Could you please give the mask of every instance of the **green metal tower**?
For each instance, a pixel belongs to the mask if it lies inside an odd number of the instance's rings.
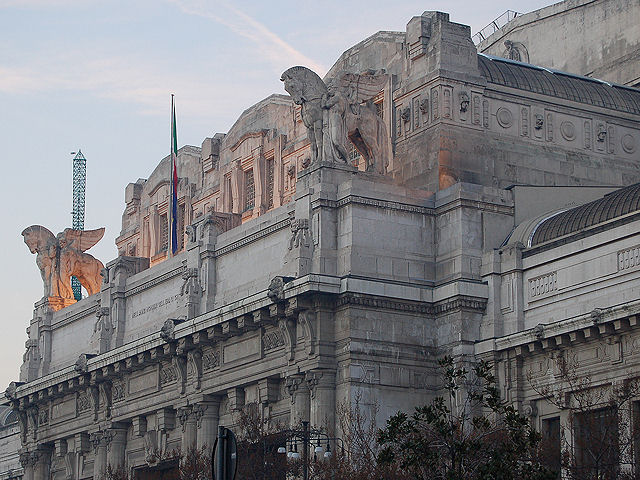
[[[72,222],[72,228],[78,230],[84,230],[85,204],[86,176],[86,159],[80,150],[71,153],[75,155],[73,159],[73,199]],[[72,277],[72,287],[75,299],[82,300],[81,284],[76,277]]]

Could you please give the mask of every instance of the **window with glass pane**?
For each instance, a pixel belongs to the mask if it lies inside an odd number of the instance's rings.
[[[270,158],[267,162],[267,207],[272,209],[274,202],[273,204],[274,192],[274,160]]]
[[[583,478],[596,478],[600,480],[613,480],[618,478],[619,468],[619,451],[618,447],[619,437],[618,419],[614,409],[609,407],[575,414],[574,440],[576,451],[576,474]]]
[[[245,172],[245,211],[254,208],[255,204],[255,186],[254,181],[253,170],[249,170]]]
[[[160,233],[159,240],[160,238],[158,253],[166,252],[168,248],[168,219],[167,214],[162,214],[164,215],[160,215]]]

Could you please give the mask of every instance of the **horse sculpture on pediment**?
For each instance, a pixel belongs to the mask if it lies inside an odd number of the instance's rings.
[[[366,170],[384,174],[389,161],[389,137],[384,122],[377,114],[376,107],[372,100],[388,83],[388,75],[371,72],[360,74],[347,74],[333,80],[328,87],[317,74],[305,67],[297,66],[285,71],[281,77],[286,91],[290,94],[297,105],[301,105],[301,116],[307,130],[311,151],[311,161],[321,160],[328,162],[348,162],[349,139],[365,160]]]
[[[85,251],[92,247],[103,237],[105,229],[85,230],[76,230],[68,228],[56,236],[48,229],[39,225],[33,225],[23,230],[22,235],[31,252],[36,254],[36,264],[40,270],[43,281],[45,298],[66,300],[61,305],[74,301],[73,291],[71,285],[71,277],[75,276],[90,296],[100,291],[101,279],[100,273],[104,266],[101,262]]]

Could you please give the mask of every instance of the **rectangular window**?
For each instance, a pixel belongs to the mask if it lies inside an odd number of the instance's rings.
[[[358,167],[362,159],[362,156],[355,146],[352,142],[348,142],[350,147],[348,152],[349,156],[348,160],[351,164],[352,166],[357,167]]]
[[[229,174],[225,176],[225,188],[228,201],[229,208],[229,212],[233,212],[233,195],[231,182],[231,178],[230,174]]]
[[[576,474],[581,478],[595,478],[605,480],[612,480],[618,478],[619,469],[618,430],[618,419],[614,409],[608,407],[587,412],[583,412],[575,414],[574,437],[576,452]]]
[[[377,115],[382,119],[384,119],[384,101],[379,101],[381,102],[375,103],[376,111]]]
[[[268,159],[266,163],[267,171],[267,208],[272,208],[274,204],[274,159]]]
[[[160,227],[159,244],[158,253],[166,252],[168,248],[168,233],[169,227],[167,214],[162,214],[164,215],[160,215],[160,224],[159,229]]]
[[[253,170],[249,170],[244,173],[245,181],[245,206],[244,210],[246,211],[254,208],[255,204],[255,188]]]
[[[543,419],[542,422],[541,456],[542,463],[550,470],[557,473],[557,479],[560,479],[561,469],[561,447],[560,424],[560,417],[552,417],[554,418]]]

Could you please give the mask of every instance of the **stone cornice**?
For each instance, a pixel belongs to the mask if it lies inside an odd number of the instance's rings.
[[[246,298],[221,307],[190,320],[174,323],[171,340],[163,339],[160,330],[136,341],[128,343],[105,353],[86,359],[86,371],[78,372],[71,366],[17,387],[16,398],[21,401],[36,402],[45,397],[60,396],[86,387],[92,382],[100,382],[127,372],[133,371],[160,360],[175,355],[177,346],[187,354],[189,350],[199,348],[206,343],[217,343],[260,327],[273,324],[280,318],[287,318],[313,306],[310,300],[314,294],[323,294],[328,306],[356,305],[377,309],[386,309],[430,316],[461,310],[483,313],[487,299],[452,291],[447,298],[437,302],[414,301],[393,297],[378,296],[354,291],[340,291],[346,287],[339,277],[313,274],[289,281],[285,285],[282,299],[275,303],[267,296],[268,290],[264,290]],[[181,266],[164,275],[173,275],[185,268]],[[140,286],[148,288],[149,282]]]
[[[559,347],[567,347],[572,344],[600,337],[623,333],[638,326],[640,318],[640,300],[616,307],[605,309],[596,309],[587,314],[549,324],[540,324],[533,328],[502,337],[484,340],[476,343],[476,354],[480,355],[492,351],[502,352],[513,349],[517,355],[525,355]]]
[[[396,201],[391,201],[372,198],[355,195],[350,195],[334,202],[335,208],[339,208],[351,203],[361,205],[371,206],[385,209],[415,213],[426,215],[432,215],[436,212],[433,208],[403,203]]]
[[[406,301],[355,293],[346,293],[339,296],[336,303],[337,307],[348,305],[352,305],[363,306],[371,308],[392,310],[432,315],[434,314],[433,304],[424,302],[424,303]]]

